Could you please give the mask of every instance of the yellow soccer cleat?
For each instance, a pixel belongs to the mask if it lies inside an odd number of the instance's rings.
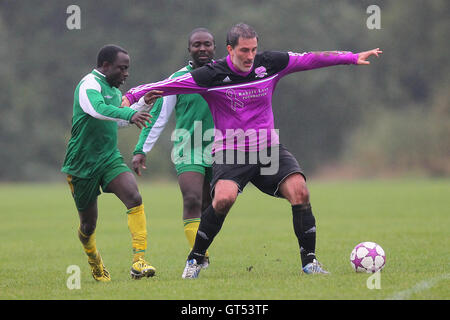
[[[135,262],[134,262],[131,268],[130,273],[132,279],[136,279],[137,280],[142,278],[143,277],[151,277],[155,275],[156,269],[152,266],[146,261],[142,258],[140,258]]]
[[[88,258],[88,262],[91,268],[92,275],[95,280],[101,282],[107,282],[111,281],[110,273],[108,271],[105,267],[103,263],[102,259],[99,253],[97,253],[95,257],[90,257]]]

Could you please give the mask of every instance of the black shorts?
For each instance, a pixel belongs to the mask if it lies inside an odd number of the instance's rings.
[[[237,184],[240,194],[243,190],[249,181],[263,192],[272,196],[279,197],[283,197],[279,192],[279,187],[286,177],[294,173],[300,173],[306,179],[302,169],[295,158],[282,144],[259,152],[245,152],[233,150],[226,150],[218,152],[213,156],[214,160],[212,167],[213,173],[211,184],[211,195],[213,195],[215,184],[220,180],[232,180]]]

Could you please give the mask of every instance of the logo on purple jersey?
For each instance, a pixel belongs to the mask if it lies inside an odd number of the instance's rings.
[[[256,76],[254,77],[261,78],[262,78],[267,75],[266,68],[263,66],[261,66],[257,68],[256,67],[255,72]]]

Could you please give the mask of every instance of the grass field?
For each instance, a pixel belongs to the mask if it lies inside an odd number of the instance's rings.
[[[240,196],[210,250],[212,261],[209,269],[202,272],[197,280],[182,280],[181,276],[188,250],[183,231],[181,215],[181,198],[177,184],[140,184],[148,218],[149,238],[148,258],[157,269],[157,277],[133,282],[128,275],[131,261],[130,239],[124,207],[113,195],[105,194],[99,198],[99,218],[97,232],[97,245],[112,276],[112,283],[95,283],[91,276],[86,258],[77,237],[78,218],[68,187],[64,184],[0,184],[0,299],[158,299],[162,300],[185,299],[258,299],[287,300],[310,299],[450,299],[450,180],[387,180],[382,181],[325,182],[310,182],[311,200],[318,227],[317,255],[320,261],[332,274],[328,276],[301,276],[297,241],[293,233],[291,209],[286,201],[269,197],[250,186]],[[387,264],[381,275],[381,289],[368,290],[366,283],[369,274],[356,274],[352,270],[348,259],[352,248],[361,241],[373,241],[379,243],[387,253]],[[69,275],[66,270],[69,265],[78,265],[81,269],[81,289],[69,290],[66,284]]]

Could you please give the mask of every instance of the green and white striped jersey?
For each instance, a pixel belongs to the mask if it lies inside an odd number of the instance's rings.
[[[74,98],[71,137],[68,143],[67,150],[63,165],[61,171],[68,174],[81,178],[92,178],[103,167],[121,156],[117,146],[117,137],[118,123],[128,123],[136,111],[130,108],[120,108],[122,94],[117,88],[110,86],[103,74],[95,69],[83,78],[75,89]]]

